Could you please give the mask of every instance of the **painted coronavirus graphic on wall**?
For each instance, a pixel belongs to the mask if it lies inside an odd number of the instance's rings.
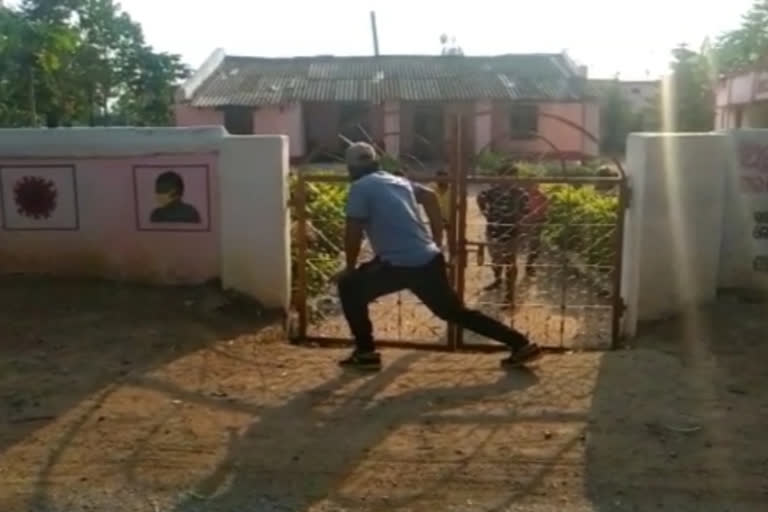
[[[55,184],[51,180],[36,176],[24,176],[16,182],[13,189],[15,202],[17,207],[17,212],[21,215],[34,219],[49,218],[56,209],[57,205],[58,192]]]

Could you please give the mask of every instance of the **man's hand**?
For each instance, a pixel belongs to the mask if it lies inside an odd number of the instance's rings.
[[[350,270],[356,267],[364,235],[364,222],[347,216],[345,224],[345,237],[344,241],[346,268]]]

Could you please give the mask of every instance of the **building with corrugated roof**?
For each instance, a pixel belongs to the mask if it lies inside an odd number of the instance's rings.
[[[599,113],[597,105],[587,92],[585,72],[563,54],[529,54],[482,57],[464,56],[404,56],[267,58],[228,56],[218,49],[178,91],[175,108],[177,126],[221,124],[232,134],[256,134],[279,133],[290,136],[291,156],[298,159],[343,150],[345,137],[351,140],[372,140],[394,155],[412,155],[422,160],[442,160],[445,154],[448,114],[461,113],[465,119],[465,146],[476,153],[485,148],[517,153],[546,154],[557,150],[571,154],[593,156],[597,153],[597,145],[577,129],[553,118],[558,115],[598,136]]]

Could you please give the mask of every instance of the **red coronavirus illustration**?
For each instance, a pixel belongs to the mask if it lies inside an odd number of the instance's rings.
[[[45,218],[49,218],[56,208],[58,192],[54,183],[50,180],[41,177],[33,176],[25,176],[16,182],[14,186],[14,200],[17,206],[17,210],[20,215],[36,219]]]

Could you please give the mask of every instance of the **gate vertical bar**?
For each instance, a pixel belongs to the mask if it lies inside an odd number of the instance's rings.
[[[457,208],[459,195],[458,186],[459,167],[455,147],[455,117],[449,117],[448,122],[448,138],[445,152],[448,156],[449,176],[451,178],[449,200],[450,209],[448,221],[449,223],[447,231],[447,241],[450,258],[449,261],[449,279],[455,291],[458,287],[458,269],[457,265],[460,261],[457,251],[458,245],[457,232]],[[448,345],[451,350],[457,350],[458,346],[458,326],[450,322],[447,327],[448,331]]]
[[[570,216],[566,216],[563,228],[562,235],[564,243],[561,249],[562,257],[561,270],[562,274],[561,279],[562,286],[561,291],[560,314],[559,338],[560,348],[563,347],[565,339],[565,321],[567,313],[568,272],[568,249],[570,246]]]
[[[465,299],[465,279],[467,260],[466,236],[467,218],[467,176],[468,170],[465,161],[463,142],[463,123],[464,119],[461,114],[456,114],[456,161],[458,205],[456,228],[457,238],[456,242],[457,252],[457,277],[456,292],[463,305]],[[459,348],[463,347],[463,329],[457,326],[456,339],[456,346]]]
[[[307,305],[307,278],[306,274],[307,258],[307,223],[306,200],[306,183],[303,174],[300,170],[297,173],[296,207],[297,221],[297,257],[298,261],[297,270],[297,292],[296,305],[298,316],[298,338],[302,341],[306,339],[307,335],[308,316]]]
[[[623,269],[624,233],[624,227],[627,210],[629,206],[628,198],[629,192],[627,180],[625,173],[620,170],[621,180],[619,184],[619,197],[616,230],[614,253],[612,301],[611,348],[616,348],[619,342],[621,326],[621,321],[624,311],[623,300],[621,296],[621,282]]]

